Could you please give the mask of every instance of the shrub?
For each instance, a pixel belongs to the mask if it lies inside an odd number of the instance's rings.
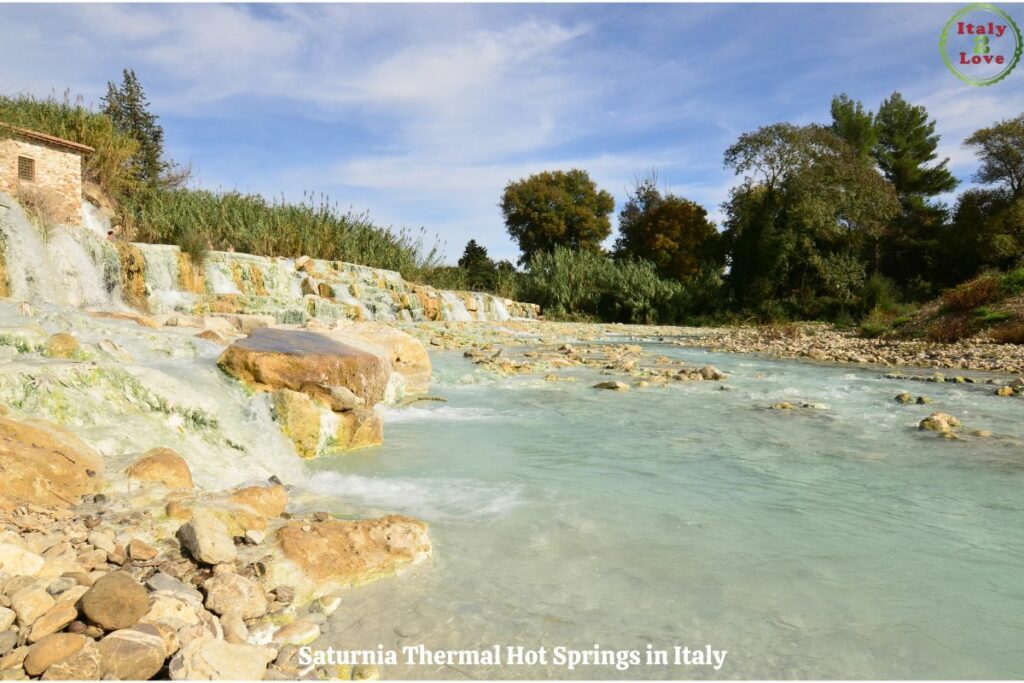
[[[1005,344],[1024,344],[1024,323],[1016,322],[996,327],[989,331],[989,335],[996,343]]]
[[[947,315],[940,318],[929,325],[927,331],[927,338],[931,341],[946,343],[953,343],[971,335],[974,330],[973,320],[967,315]]]
[[[439,245],[425,250],[422,230],[419,235],[376,226],[367,214],[341,210],[326,197],[306,195],[301,203],[269,202],[259,195],[246,195],[236,192],[218,193],[202,190],[178,189],[149,189],[134,193],[120,208],[121,218],[135,241],[176,244],[191,253],[207,248],[222,250],[230,249],[263,256],[307,256],[330,260],[339,260],[398,271],[411,280],[436,277],[450,283],[450,273],[432,271],[440,266]]]
[[[974,314],[976,322],[982,326],[991,326],[1005,321],[1013,317],[1011,313],[1004,311],[994,311],[984,306],[975,309]]]
[[[1001,299],[1004,295],[1001,278],[994,275],[982,275],[945,292],[942,296],[944,308],[949,311],[960,312],[971,311],[980,306],[992,303]]]
[[[1013,296],[1019,294],[1024,293],[1024,266],[1020,266],[1006,273],[1002,278],[1002,285],[1003,289],[1008,296]]]

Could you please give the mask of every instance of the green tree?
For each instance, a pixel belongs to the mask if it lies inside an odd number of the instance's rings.
[[[685,281],[692,279],[704,268],[720,270],[725,263],[720,236],[712,222],[708,220],[706,210],[696,203],[669,193],[664,195],[658,190],[656,174],[636,182],[633,192],[620,212],[619,225],[620,236],[616,243],[616,256],[620,259],[643,259],[652,262],[660,276]]]
[[[466,245],[463,253],[458,262],[458,266],[466,271],[467,280],[471,289],[493,289],[496,271],[496,264],[488,257],[487,248],[477,243],[475,239],[471,239]]]
[[[584,170],[575,169],[568,171],[545,171],[508,184],[505,189],[500,204],[509,234],[517,241],[521,251],[520,263],[526,263],[534,254],[551,251],[557,246],[566,246],[573,250],[599,250],[601,243],[611,232],[609,215],[614,208],[614,199],[608,191],[600,190]]]
[[[134,172],[138,180],[151,186],[156,186],[165,172],[172,167],[163,157],[163,129],[157,122],[157,117],[149,111],[149,102],[134,70],[125,68],[120,86],[108,81],[107,95],[102,98],[104,113],[109,116],[119,130],[129,135],[138,142],[139,148],[133,160]]]
[[[915,290],[919,296],[932,296],[938,267],[939,234],[946,219],[946,208],[933,200],[936,196],[954,189],[958,183],[947,168],[948,158],[936,162],[940,136],[935,133],[935,120],[930,120],[925,107],[908,104],[897,91],[883,102],[876,118],[878,144],[875,149],[875,157],[885,176],[893,186],[900,200],[901,210],[888,227],[882,244],[880,270],[906,289]]]
[[[1001,185],[1014,198],[1024,197],[1024,113],[1015,118],[1001,121],[989,127],[978,130],[965,141],[965,146],[972,148],[982,164],[974,178],[979,183]]]
[[[831,129],[833,133],[846,142],[863,158],[870,158],[874,151],[878,140],[878,135],[875,125],[874,117],[871,111],[865,111],[861,102],[852,100],[845,93],[833,97],[831,105],[832,122]]]
[[[727,217],[724,234],[730,259],[729,284],[737,303],[751,309],[772,310],[785,305],[801,316],[830,316],[854,303],[885,225],[897,211],[898,203],[891,187],[869,162],[830,130],[819,126],[796,127],[778,123],[744,135],[725,152],[726,165],[738,173],[749,172],[742,185],[734,190],[724,207]]]
[[[953,190],[958,183],[947,168],[948,158],[932,165],[937,158],[936,150],[941,137],[935,133],[935,120],[930,120],[924,106],[914,106],[905,101],[897,91],[880,105],[876,121],[878,144],[876,148],[876,159],[884,175],[894,187],[904,205],[922,205],[929,199],[939,194]]]

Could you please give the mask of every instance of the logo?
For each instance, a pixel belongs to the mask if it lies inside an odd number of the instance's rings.
[[[980,3],[967,6],[955,13],[945,26],[940,37],[940,51],[947,67],[961,80],[970,85],[987,86],[995,84],[1010,74],[1019,61],[1023,44],[1020,29],[1008,14],[992,4]]]

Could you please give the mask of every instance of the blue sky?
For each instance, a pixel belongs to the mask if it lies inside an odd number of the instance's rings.
[[[1024,112],[1024,65],[995,87],[965,86],[945,68],[938,51],[939,32],[959,5],[799,5],[0,5],[0,94],[74,92],[95,103],[124,66],[135,68],[165,129],[168,154],[192,164],[201,186],[301,199],[303,191],[323,192],[385,224],[426,229],[444,239],[449,259],[457,258],[466,240],[476,237],[495,257],[515,259],[518,252],[505,233],[497,203],[506,182],[545,169],[584,167],[621,204],[634,178],[654,167],[670,190],[702,203],[716,219],[734,179],[722,166],[722,152],[741,133],[775,121],[827,122],[831,96],[844,91],[873,109],[894,89],[929,109],[943,137],[942,149],[956,175],[967,181],[974,170],[973,157],[959,143],[976,128]],[[1022,5],[1002,5],[1022,25]]]

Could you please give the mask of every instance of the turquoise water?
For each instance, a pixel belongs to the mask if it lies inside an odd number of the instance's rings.
[[[726,392],[715,382],[684,383],[620,393],[590,389],[600,374],[575,370],[579,381],[550,383],[532,377],[495,381],[456,354],[436,354],[434,393],[449,400],[387,411],[384,447],[317,463],[309,486],[323,496],[313,504],[340,513],[406,512],[430,522],[436,558],[401,577],[350,591],[319,645],[353,649],[415,645],[460,650],[500,645],[625,649],[713,646],[728,651],[723,668],[638,666],[621,673],[610,667],[385,667],[385,677],[734,678],[1021,678],[1024,665],[1024,400],[991,396],[992,387],[886,380],[878,372],[664,347],[653,351],[731,372]],[[933,409],[956,414],[968,429],[990,429],[997,436],[952,443],[914,428]],[[764,409],[783,400],[826,403],[831,409],[796,413]],[[891,398],[903,389],[935,399],[933,406],[897,405]]]

